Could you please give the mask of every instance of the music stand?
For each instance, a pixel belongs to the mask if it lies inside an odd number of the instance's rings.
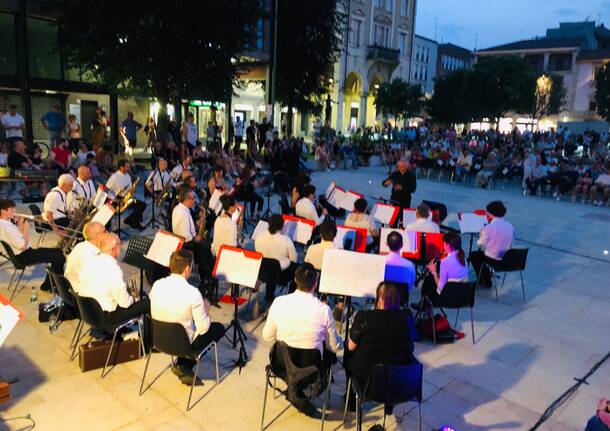
[[[123,198],[122,196],[118,196],[115,198],[118,202],[117,210],[118,218],[118,227],[116,233],[119,237],[121,239],[130,239],[131,237],[130,233],[124,232],[121,228],[121,213],[122,213],[121,209]]]
[[[149,227],[153,229],[155,229],[156,228],[155,223],[156,220],[155,215],[155,206],[156,202],[155,195],[154,186],[153,188],[153,192],[151,195],[151,211],[152,209],[151,217],[150,221],[144,226]]]
[[[270,176],[271,179],[267,187],[266,197],[267,203],[267,208],[263,213],[261,216],[261,219],[268,220],[272,213],[271,211],[270,200],[272,192],[272,189],[274,182],[273,176]]]
[[[234,305],[234,316],[228,327],[226,328],[225,335],[231,342],[232,348],[236,348],[238,341],[240,345],[238,358],[233,364],[239,368],[239,374],[248,361],[248,356],[245,347],[245,341],[248,339],[238,319],[239,297],[239,285],[232,283],[231,286],[231,300]],[[232,327],[233,329],[233,333],[232,340],[226,335]]]
[[[145,257],[149,250],[153,242],[152,238],[141,236],[133,236],[130,240],[123,262],[140,269],[140,297],[143,293],[144,281],[144,273],[145,269],[149,268],[150,260]]]

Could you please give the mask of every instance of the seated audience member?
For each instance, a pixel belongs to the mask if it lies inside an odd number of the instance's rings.
[[[297,290],[292,293],[278,297],[270,307],[267,319],[262,334],[265,341],[273,343],[279,341],[286,343],[292,350],[291,355],[292,361],[300,367],[306,367],[312,365],[321,368],[322,374],[326,374],[336,359],[335,354],[343,348],[342,340],[338,332],[329,306],[318,300],[315,294],[318,282],[318,274],[311,264],[305,263],[296,269],[295,276]],[[301,411],[309,415],[315,415],[315,407],[308,402],[301,387],[289,387],[287,391],[287,399]],[[331,349],[332,353],[326,350],[327,346]]]
[[[171,323],[179,323],[184,327],[194,352],[199,352],[212,342],[217,342],[223,337],[225,330],[223,324],[212,322],[209,315],[210,305],[202,296],[198,289],[187,282],[191,274],[193,254],[190,250],[181,249],[172,253],[170,260],[170,267],[171,275],[156,281],[153,285],[150,292],[150,302],[151,316],[154,320]],[[193,369],[196,363],[192,358],[178,357],[172,370],[184,385],[191,385],[196,378]]]
[[[29,235],[30,227],[28,221],[24,219],[19,219],[14,223],[16,206],[15,202],[9,199],[0,199],[0,239],[8,244],[16,256],[17,260],[28,266],[43,263],[50,263],[53,271],[58,274],[63,274],[63,269],[65,261],[63,253],[59,249],[41,247],[34,249],[29,246]],[[51,282],[48,275],[39,289],[47,291],[51,291]],[[3,247],[1,252],[5,253]]]
[[[69,281],[74,292],[78,294],[80,285],[80,274],[83,267],[90,258],[94,256],[99,255],[100,251],[98,247],[100,239],[106,232],[105,226],[98,222],[87,222],[83,228],[83,233],[84,241],[77,243],[67,257],[64,275]]]
[[[365,386],[371,370],[375,364],[394,365],[408,365],[416,362],[413,352],[414,348],[413,340],[409,328],[411,327],[413,318],[409,310],[401,310],[400,305],[400,297],[397,287],[390,283],[382,282],[377,286],[374,310],[359,311],[355,316],[351,327],[348,342],[348,352],[346,352],[346,372],[362,390]],[[350,401],[355,401],[354,392],[350,396]]]
[[[610,431],[610,402],[604,397],[598,401],[596,410],[596,414],[588,422],[585,431]]]
[[[379,235],[379,231],[372,217],[366,213],[367,207],[367,201],[363,198],[359,198],[354,203],[354,211],[347,216],[344,224],[348,227],[363,228],[367,230],[367,251],[373,248],[374,244],[378,243]]]
[[[229,195],[221,195],[220,200],[222,207],[222,214],[214,221],[213,238],[211,246],[213,254],[217,257],[221,245],[237,246],[237,228],[236,223],[232,220],[232,216],[237,208],[235,198]]]
[[[491,151],[488,156],[483,162],[482,169],[477,173],[476,178],[476,184],[484,188],[488,186],[498,167],[498,163],[495,152]]]
[[[525,180],[525,183],[529,191],[530,196],[536,195],[538,189],[543,182],[546,174],[546,168],[542,165],[540,156],[537,156],[534,164],[529,171],[528,176]]]
[[[572,189],[571,198],[572,202],[576,201],[578,196],[582,196],[582,202],[584,203],[590,192],[590,188],[593,183],[593,181],[590,170],[585,170],[580,176],[577,181],[576,186]]]
[[[512,225],[503,218],[507,211],[507,209],[501,201],[493,201],[488,204],[486,208],[487,214],[491,219],[490,223],[482,229],[478,240],[479,250],[471,252],[469,259],[475,271],[479,276],[479,284],[487,287],[491,287],[491,279],[489,273],[480,274],[482,263],[487,261],[491,264],[501,261],[506,251],[510,249],[514,235],[514,229]]]
[[[598,175],[590,189],[590,194],[591,200],[595,206],[602,206],[604,202],[608,202],[610,195],[610,160],[605,165],[605,172],[602,172]]]
[[[269,219],[268,224],[268,230],[258,235],[255,241],[255,250],[263,255],[263,257],[278,260],[282,271],[281,280],[286,282],[291,281],[294,277],[294,273],[298,256],[294,245],[291,239],[282,233],[284,222],[282,215],[278,214],[272,214]],[[268,302],[273,301],[274,297],[275,285],[269,283],[266,287],[266,299]]]
[[[332,249],[336,248],[334,242],[337,231],[336,225],[331,220],[325,220],[320,226],[319,230],[321,238],[321,242],[312,245],[308,247],[304,262],[312,264],[316,270],[321,271],[323,262],[324,252],[327,249]]]
[[[436,261],[429,262],[427,267],[430,272],[424,280],[422,291],[422,295],[427,297],[435,304],[443,289],[448,282],[467,282],[469,272],[461,242],[461,238],[458,233],[450,232],[443,235],[444,247],[444,258],[440,260],[440,271],[438,270]]]
[[[414,263],[402,257],[401,252],[403,245],[403,237],[398,231],[391,231],[387,237],[387,243],[389,252],[386,258],[384,281],[391,282],[397,285],[401,298],[403,304],[408,302],[409,292],[413,289],[416,276]]]
[[[61,173],[67,173],[69,169],[72,162],[72,153],[70,149],[68,139],[61,138],[58,145],[52,148],[49,154],[48,163],[49,169],[54,169]]]
[[[103,311],[107,321],[114,324],[121,323],[150,312],[150,303],[148,298],[142,298],[138,300],[128,292],[123,276],[123,272],[116,259],[121,253],[121,241],[117,234],[107,233],[100,237],[99,246],[100,254],[92,256],[85,262],[79,276],[79,296],[95,299]]]
[[[430,208],[427,204],[423,203],[416,208],[416,221],[410,223],[406,226],[406,230],[410,231],[430,233],[439,233],[440,231],[439,225],[429,219],[431,212]]]
[[[315,221],[316,226],[319,226],[324,220],[328,212],[326,209],[321,210],[323,215],[319,216],[314,203],[316,187],[310,184],[303,187],[303,194],[296,204],[295,209],[295,216]]]

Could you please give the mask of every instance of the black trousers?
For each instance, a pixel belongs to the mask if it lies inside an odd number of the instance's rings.
[[[221,323],[216,322],[212,322],[207,332],[199,335],[194,339],[191,345],[192,348],[197,354],[212,342],[218,342],[224,336],[226,329]],[[191,369],[196,365],[196,361],[190,358],[178,357],[177,360],[177,365],[183,367]]]
[[[146,203],[138,200],[135,200],[130,206],[132,210],[131,214],[123,220],[128,223],[134,222],[141,223],[143,219],[143,213],[146,207]]]
[[[280,278],[280,284],[285,285],[293,281],[298,264],[291,262],[288,268],[281,271]],[[265,299],[268,301],[274,299],[275,295],[276,283],[270,282],[266,284],[266,290]],[[292,284],[289,288],[289,293],[292,293],[295,289]]]
[[[63,254],[59,249],[51,248],[39,248],[35,249],[29,248],[15,257],[20,261],[20,262],[28,266],[43,263],[50,263],[52,268],[53,272],[62,275],[65,262],[65,258]],[[41,286],[41,290],[51,290],[51,286],[48,274]]]
[[[264,204],[264,198],[255,192],[253,191],[239,191],[236,195],[236,200],[243,201],[250,204],[250,214],[252,215],[255,211],[262,212]]]
[[[435,306],[438,302],[440,296],[437,291],[437,285],[434,278],[431,274],[427,274],[424,280],[422,287],[422,296],[425,296],[432,301]]]
[[[320,353],[318,349],[294,349],[290,348],[290,355],[293,364],[300,368],[305,368],[311,366],[315,366],[321,370],[321,382],[323,383],[320,387],[320,392],[326,389],[327,377],[330,369],[337,361],[335,353],[328,350],[324,347],[322,356],[320,358]],[[303,391],[305,388],[298,385],[287,387],[287,399],[298,408],[303,406],[303,404],[307,403],[307,399]]]
[[[107,322],[114,325],[120,324],[143,315],[150,313],[150,300],[146,297],[144,297],[127,308],[117,307],[116,311],[110,312],[104,312],[104,315]]]
[[[202,285],[204,281],[210,278],[213,268],[214,260],[209,242],[205,241],[199,241],[191,240],[183,245],[184,248],[193,252],[195,261],[198,265],[198,271]],[[205,297],[207,292],[201,292]]]
[[[485,255],[482,250],[478,250],[470,252],[469,259],[475,272],[479,279],[479,284],[489,287],[491,287],[491,273],[486,270],[481,273],[481,269],[484,262],[492,265],[500,263],[500,261],[491,258]]]

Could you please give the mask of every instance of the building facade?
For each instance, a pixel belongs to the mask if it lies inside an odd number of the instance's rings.
[[[411,83],[421,85],[422,91],[427,98],[431,97],[434,91],[434,79],[436,75],[436,71],[438,48],[438,43],[433,40],[416,34],[413,43]]]
[[[544,128],[555,127],[558,122],[595,121],[600,119],[595,112],[595,79],[596,71],[610,60],[610,30],[606,29],[603,24],[597,25],[593,22],[579,22],[575,23],[560,23],[558,28],[547,29],[545,37],[514,42],[481,50],[475,53],[478,60],[489,57],[513,55],[524,57],[538,75],[546,73],[561,77],[566,93],[565,103],[560,113],[540,120],[537,127]],[[513,116],[512,123],[504,128],[519,126],[530,121],[526,119],[519,119]]]
[[[451,43],[442,43],[438,45],[436,64],[436,76],[442,76],[455,70],[471,68],[474,63],[474,58],[473,53],[469,50]]]

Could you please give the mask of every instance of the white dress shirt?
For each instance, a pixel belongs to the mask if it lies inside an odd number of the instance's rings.
[[[171,182],[170,174],[166,171],[161,171],[158,169],[154,169],[149,175],[147,179],[145,184],[152,184],[152,187],[155,192],[162,191],[165,185]]]
[[[177,235],[181,236],[185,239],[185,243],[191,241],[197,234],[194,221],[193,222],[192,216],[188,207],[186,207],[183,203],[179,203],[172,211],[172,232]]]
[[[72,192],[73,194],[90,201],[95,197],[97,190],[94,181],[90,179],[86,182],[79,178],[74,181]]]
[[[510,249],[514,235],[514,230],[513,226],[502,218],[496,217],[486,226],[482,229],[477,243],[487,257],[497,260],[501,260],[508,249]]]
[[[275,259],[279,261],[282,270],[287,269],[290,265],[291,262],[297,262],[297,253],[294,245],[291,239],[279,231],[272,235],[268,230],[258,235],[255,241],[255,250],[260,253],[266,258]]]
[[[68,197],[65,192],[58,187],[54,187],[51,191],[48,192],[45,198],[43,206],[43,219],[48,221],[46,212],[52,212],[53,220],[56,220],[67,217],[68,209],[70,208],[69,201]]]
[[[75,293],[79,293],[80,285],[80,274],[82,269],[85,265],[92,257],[100,254],[100,249],[88,241],[82,241],[75,246],[67,257],[66,262],[66,266],[64,271],[64,275],[70,283]]]
[[[344,225],[348,227],[363,228],[367,230],[367,244],[374,242],[373,235],[373,231],[377,229],[374,219],[368,214],[356,213],[351,213],[346,217]]]
[[[317,227],[324,221],[325,217],[324,215],[320,216],[319,217],[315,206],[311,200],[305,197],[303,197],[297,201],[295,208],[295,213],[297,217],[305,218],[306,219],[315,221]]]
[[[99,304],[104,312],[114,312],[118,307],[127,308],[132,305],[134,301],[133,297],[129,295],[125,281],[123,279],[123,273],[116,259],[109,255],[105,254],[98,254],[90,257],[84,264],[80,272],[79,289],[79,295],[85,297],[94,298]]]
[[[129,173],[124,174],[119,170],[118,170],[112,174],[106,183],[106,187],[112,191],[116,195],[123,193],[132,186],[132,182]]]
[[[191,342],[198,336],[207,332],[211,323],[209,315],[206,313],[202,296],[198,289],[188,283],[186,279],[181,275],[175,274],[169,276],[158,280],[152,286],[149,297],[150,301],[152,318],[159,321],[171,323],[180,323],[184,327]]]
[[[342,349],[342,340],[336,329],[336,325],[328,305],[320,301],[312,294],[297,290],[293,293],[277,297],[270,307],[265,325],[263,329],[263,339],[269,342],[284,341],[289,347],[304,349],[318,349],[323,354],[323,344],[325,340],[328,348],[336,353]]]
[[[215,256],[217,255],[221,245],[237,246],[237,230],[236,223],[229,217],[225,215],[221,215],[216,220],[214,224],[213,235],[213,240],[211,246],[212,251]]]
[[[386,257],[385,266],[384,280],[408,285],[409,292],[413,289],[415,278],[415,267],[412,262],[402,257],[401,252],[394,252],[390,251]]]
[[[336,248],[333,241],[327,241],[323,240],[319,243],[317,243],[308,247],[306,255],[304,261],[313,265],[316,270],[322,270],[323,258],[325,250],[330,249]]]
[[[439,233],[440,231],[439,225],[433,221],[425,218],[417,218],[415,222],[410,223],[406,226],[406,230],[409,231],[421,232],[430,233]]]
[[[437,293],[440,295],[443,289],[448,282],[466,282],[469,278],[469,272],[467,264],[462,265],[458,259],[457,255],[458,251],[453,251],[440,261],[440,268],[439,281],[437,287]]]
[[[15,224],[8,220],[0,219],[0,240],[5,241],[12,249],[16,256],[28,248],[28,244],[23,235],[19,229]],[[3,254],[4,252],[3,248],[2,250]]]

